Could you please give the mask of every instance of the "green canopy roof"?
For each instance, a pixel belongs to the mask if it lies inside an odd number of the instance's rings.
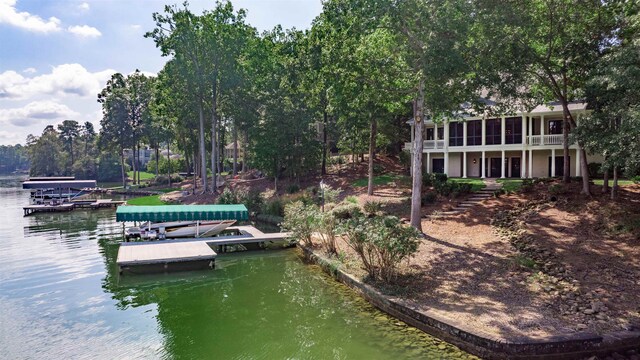
[[[248,210],[243,204],[236,205],[173,205],[151,206],[118,206],[116,213],[116,221],[149,221],[156,222],[179,221],[214,220],[248,220]]]

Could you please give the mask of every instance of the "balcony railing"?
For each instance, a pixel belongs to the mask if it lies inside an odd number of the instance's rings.
[[[554,134],[552,135],[536,135],[527,137],[527,144],[532,146],[547,145],[563,145],[563,134]]]
[[[426,140],[424,141],[423,142],[423,149],[444,149],[444,140]],[[405,143],[405,149],[410,151],[412,148],[412,144],[412,142]]]

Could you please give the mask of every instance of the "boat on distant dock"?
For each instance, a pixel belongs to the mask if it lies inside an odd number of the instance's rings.
[[[125,232],[126,239],[140,238],[144,239],[159,238],[196,238],[206,236],[214,236],[222,232],[237,221],[234,220],[221,220],[217,221],[188,221],[166,222],[154,223],[128,228]]]

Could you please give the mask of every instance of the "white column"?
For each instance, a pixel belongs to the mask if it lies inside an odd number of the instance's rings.
[[[501,152],[502,156],[501,165],[501,178],[505,178],[505,152],[503,149]]]
[[[533,178],[532,174],[533,166],[533,150],[531,149],[529,149],[528,166],[528,176],[529,178]]]
[[[445,122],[444,125],[444,132],[443,130],[445,148],[448,152],[449,142],[449,126],[448,122]]]
[[[579,145],[576,150],[576,155],[575,159],[576,165],[575,176],[581,176],[581,169],[580,165],[581,159],[581,153]]]
[[[467,151],[463,152],[463,161],[462,159],[463,166],[462,164],[463,172],[462,177],[465,178],[467,178]]]
[[[411,138],[412,146],[415,138],[415,125],[413,124],[411,124]]]
[[[463,124],[463,146],[467,147],[467,121],[464,121]]]
[[[485,151],[482,151],[481,168],[481,178],[486,178],[485,163]],[[484,123],[484,120],[483,121]]]
[[[449,175],[449,152],[447,151],[445,151],[444,156],[444,172],[448,177]]]
[[[483,118],[482,121],[482,127],[481,131],[482,135],[482,143],[481,141],[482,146],[485,146],[486,144],[486,118]]]
[[[545,125],[544,127],[544,115],[542,115],[540,120],[541,130],[541,136],[540,145],[544,145]]]
[[[427,173],[431,173],[432,172],[431,167],[430,151],[425,154],[427,155],[426,158],[427,162],[426,167],[426,171]]]
[[[520,162],[521,178],[526,178],[526,161],[525,163],[526,152],[524,148],[522,151],[522,156]]]
[[[522,142],[523,146],[526,145],[526,122],[525,117],[526,116],[522,115],[522,120],[521,124],[522,130]]]
[[[555,177],[555,171],[556,173],[555,164],[555,149],[551,149],[551,177]]]
[[[531,136],[533,136],[533,119],[530,115],[528,118],[528,133],[529,139],[531,139]],[[532,140],[528,140],[530,141]]]
[[[505,118],[503,115],[501,118],[501,144],[504,145],[505,143],[505,137],[506,131],[505,122]]]

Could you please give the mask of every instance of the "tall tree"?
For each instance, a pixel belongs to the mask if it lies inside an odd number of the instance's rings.
[[[74,150],[74,143],[75,139],[79,137],[81,128],[78,122],[74,120],[65,120],[60,124],[58,126],[59,136],[63,144],[65,149],[69,155],[69,162],[67,165],[67,170],[71,171],[72,168],[75,161]]]
[[[577,121],[569,106],[572,101],[584,101],[586,83],[593,67],[611,45],[612,33],[615,29],[614,9],[617,1],[534,0],[530,1],[517,1],[477,0],[477,31],[473,40],[479,55],[479,72],[491,71],[489,86],[497,90],[502,98],[521,99],[532,98],[542,102],[559,101],[563,110],[564,181],[569,182],[569,133],[575,130]],[[584,194],[590,194],[587,158],[583,143],[579,142]]]

